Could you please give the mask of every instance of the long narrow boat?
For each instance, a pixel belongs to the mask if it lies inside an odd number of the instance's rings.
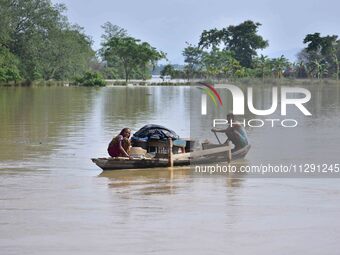
[[[163,167],[167,167],[168,165],[168,160],[163,158],[153,159],[143,158],[129,159],[121,157],[115,157],[111,158],[92,158],[92,161],[103,170],[116,170],[131,169],[148,168]]]
[[[248,144],[248,145],[241,149],[237,150],[231,150],[232,161],[233,160],[235,160],[244,158],[247,154],[251,147],[252,146]],[[207,144],[202,144],[203,151],[204,150],[205,150],[213,148],[217,148],[225,146],[224,144],[215,144],[205,143]],[[217,159],[218,158],[222,159],[224,155],[224,153],[218,153],[214,155]]]
[[[224,162],[237,159],[244,158],[248,152],[251,146],[249,145],[237,151],[231,151],[231,146],[210,144],[206,146],[203,146],[203,150],[200,150],[188,153],[173,154],[172,157],[173,162],[173,166],[181,166],[190,165],[190,163],[199,164],[217,162]],[[113,158],[93,158],[92,161],[99,167],[104,170],[114,170],[133,169],[152,168],[169,167],[169,159],[165,158],[139,158],[129,159],[121,157],[115,157]]]

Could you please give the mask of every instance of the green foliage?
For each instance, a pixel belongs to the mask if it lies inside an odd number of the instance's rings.
[[[220,30],[216,29],[206,30],[202,32],[198,46],[194,46],[190,44],[184,49],[183,54],[186,63],[185,72],[188,78],[199,78],[214,79],[212,78],[222,79],[238,77],[244,77],[257,74],[253,70],[254,66],[253,60],[255,62],[255,68],[259,69],[257,73],[264,78],[264,76],[271,72],[268,61],[264,64],[259,62],[262,59],[256,59],[257,54],[256,50],[264,48],[268,46],[268,42],[264,40],[261,36],[257,34],[260,23],[256,23],[248,20],[236,26],[229,26]]]
[[[241,66],[249,68],[252,66],[252,62],[253,58],[257,55],[257,50],[266,48],[268,46],[268,42],[261,37],[263,36],[257,35],[258,29],[261,25],[260,23],[256,23],[252,21],[248,20],[236,26],[229,26],[220,30],[216,29],[217,28],[207,31],[205,29],[201,35],[199,43],[199,47],[203,48],[216,47],[222,44],[224,49],[233,53],[236,59],[240,62]]]
[[[184,70],[185,74],[185,77],[189,79],[194,78],[207,78],[205,79],[215,78],[219,79],[236,77],[245,75],[245,70],[242,71],[242,67],[239,62],[234,56],[233,52],[224,49],[220,50],[219,48],[214,45],[210,51],[205,51],[199,48],[189,44],[184,50],[183,54],[185,58],[186,65]]]
[[[99,73],[85,72],[85,74],[81,77],[75,79],[75,83],[82,86],[105,86],[106,84],[106,83],[103,79]]]
[[[282,78],[285,70],[289,67],[290,63],[289,63],[288,59],[287,59],[282,55],[281,57],[277,58],[273,58],[271,61],[272,72],[274,76],[274,77],[278,78]]]
[[[224,29],[219,30],[216,28],[209,30],[204,30],[201,35],[200,38],[199,44],[198,44],[200,48],[203,48],[218,47],[222,44],[225,46],[223,47],[227,47],[228,42],[229,33],[227,28],[222,28]]]
[[[0,82],[7,83],[13,81],[17,81],[21,79],[19,71],[17,65],[18,67],[19,62],[17,58],[12,54],[10,53],[8,49],[1,47],[0,48]]]
[[[102,41],[101,42],[101,46],[102,46],[99,51],[100,56],[104,56],[109,47],[108,43],[111,39],[115,38],[119,38],[128,37],[128,33],[125,29],[113,24],[109,22],[106,22],[105,24],[100,27],[104,30],[104,32],[101,36]],[[109,61],[110,66],[108,67],[113,67],[117,69],[118,69],[118,60],[117,56],[113,55],[109,56],[106,56],[110,58],[106,61]]]
[[[128,35],[127,30],[111,23],[110,22],[106,22],[105,24],[101,26],[104,30],[104,34],[101,36],[102,40],[102,45],[105,46],[106,42],[107,42],[112,38],[118,38],[127,37]]]
[[[219,50],[217,47],[213,46],[212,50],[209,52],[205,52],[203,55],[203,61],[204,69],[206,73],[208,78],[211,77],[217,77],[218,79],[232,77],[242,75],[240,71],[241,69],[240,63],[235,59],[232,52],[225,50]]]
[[[268,46],[268,42],[264,40],[261,36],[257,34],[258,29],[261,25],[260,23],[256,23],[248,20],[236,26],[229,26],[228,28],[229,36],[227,41],[228,43],[228,47],[230,51],[234,52],[236,58],[240,63],[244,67],[251,67],[253,57],[257,55],[256,50],[265,48]]]
[[[171,78],[180,79],[186,79],[188,78],[186,74],[185,70],[175,69],[174,68],[173,73]]]
[[[315,78],[319,79],[328,78],[334,78],[338,80],[340,75],[340,67],[339,63],[340,53],[340,41],[336,35],[329,35],[322,37],[319,33],[309,34],[305,36],[304,43],[308,45],[298,54],[298,63],[291,63],[283,56],[271,59],[262,55],[258,57],[256,50],[264,48],[268,46],[268,42],[263,39],[258,33],[258,29],[261,24],[248,20],[236,26],[231,26],[221,29],[204,30],[200,36],[200,40],[197,47],[190,44],[184,49],[183,54],[186,64],[184,72],[175,74],[179,76],[183,75],[187,78],[224,79],[228,79],[250,77],[262,78],[263,82],[266,78],[275,78],[279,79],[283,77],[292,78]]]
[[[0,68],[0,82],[4,82],[9,83],[11,81],[16,81],[20,80],[20,76],[18,70],[9,68]]]
[[[326,77],[334,77],[339,80],[340,65],[339,67],[339,57],[340,55],[338,50],[340,46],[340,42],[336,39],[339,37],[335,35],[322,37],[319,32],[313,34],[307,34],[303,42],[308,45],[304,50],[304,52],[300,55],[300,60],[304,61],[308,67],[309,73],[310,76],[319,79]],[[305,59],[301,59],[302,55]]]
[[[195,73],[198,73],[202,67],[202,58],[204,53],[203,50],[196,46],[187,43],[188,46],[184,49],[182,53],[184,57],[184,61],[187,65],[185,67],[185,71],[187,79],[194,78]]]
[[[162,79],[164,79],[165,76],[168,76],[173,77],[175,73],[175,70],[171,64],[167,64],[169,65],[165,65],[163,69],[161,70],[160,74]]]
[[[165,54],[156,50],[156,49],[146,42],[141,42],[141,41],[130,36],[121,33],[119,34],[112,34],[114,35],[104,37],[107,41],[103,43],[103,46],[101,50],[102,55],[104,59],[107,63],[108,67],[115,68],[120,77],[123,76],[127,82],[132,77],[136,77],[141,78],[144,80],[149,77],[151,73],[150,71],[158,60],[165,58]]]
[[[120,77],[117,69],[113,67],[106,67],[102,69],[101,72],[104,78],[105,77],[107,79],[119,79]]]
[[[17,1],[9,0],[0,0],[1,27],[0,34],[0,46],[6,49],[18,59],[18,63],[17,67],[23,79],[29,80],[42,79],[46,80],[55,79],[59,80],[71,78],[82,73],[87,70],[90,59],[94,57],[94,53],[91,47],[91,41],[79,26],[71,25],[62,13],[66,10],[65,5],[52,5],[49,0],[21,0]]]
[[[307,34],[303,42],[308,44],[306,48],[307,52],[315,52],[320,51],[320,52],[323,56],[332,55],[335,50],[336,43],[337,39],[338,36],[334,35],[332,36],[328,36],[322,37],[321,38],[320,33],[316,33],[312,34]]]

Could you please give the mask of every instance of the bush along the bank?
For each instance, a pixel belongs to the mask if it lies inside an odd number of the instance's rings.
[[[62,4],[54,4],[49,0],[28,0],[24,1],[0,0],[0,15],[1,19],[0,26],[0,82],[9,83],[15,83],[22,80],[30,84],[34,81],[39,80],[68,80],[75,76],[81,75],[90,68],[91,61],[95,58],[95,51],[91,48],[92,42],[89,36],[85,34],[83,28],[75,24],[71,24],[65,15],[66,7]]]
[[[8,83],[13,82],[15,83],[21,79],[21,77],[18,69],[17,66],[19,63],[18,59],[6,49],[5,49],[0,46],[0,84],[10,84]]]
[[[18,70],[15,68],[1,68],[0,66],[0,84],[8,84],[13,81],[15,82],[19,81],[21,77],[20,76]]]
[[[105,86],[106,84],[105,80],[103,79],[99,73],[86,72],[82,77],[79,77],[75,79],[75,83],[76,85],[85,86]]]

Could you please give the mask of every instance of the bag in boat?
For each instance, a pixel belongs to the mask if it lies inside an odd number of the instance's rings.
[[[133,141],[140,141],[147,142],[151,140],[166,140],[170,138],[173,140],[175,140],[179,139],[179,136],[173,131],[163,126],[159,125],[150,124],[143,127],[135,133],[131,139]]]

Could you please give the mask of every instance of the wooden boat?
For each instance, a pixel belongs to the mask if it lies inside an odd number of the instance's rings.
[[[252,146],[248,144],[248,145],[241,149],[237,150],[231,150],[231,154],[232,160],[235,160],[244,158],[247,154],[251,147]],[[213,148],[216,148],[226,146],[223,144],[217,144],[203,143],[202,145],[202,149],[205,150]],[[219,153],[215,155],[214,156],[218,158],[222,158],[224,157],[224,153]]]
[[[109,158],[93,158],[92,161],[103,170],[115,170],[132,169],[153,168],[157,168],[173,166],[183,166],[188,165],[191,163],[198,164],[222,162],[229,162],[232,160],[239,159],[245,157],[248,152],[251,146],[249,145],[237,151],[232,151],[229,145],[204,144],[202,150],[199,150],[187,153],[171,154],[166,158],[136,158],[130,159],[121,157]]]
[[[168,160],[163,158],[152,159],[143,158],[129,159],[121,157],[116,157],[112,158],[93,158],[92,161],[103,170],[116,170],[131,169],[148,168],[163,167],[167,167],[168,165]]]

